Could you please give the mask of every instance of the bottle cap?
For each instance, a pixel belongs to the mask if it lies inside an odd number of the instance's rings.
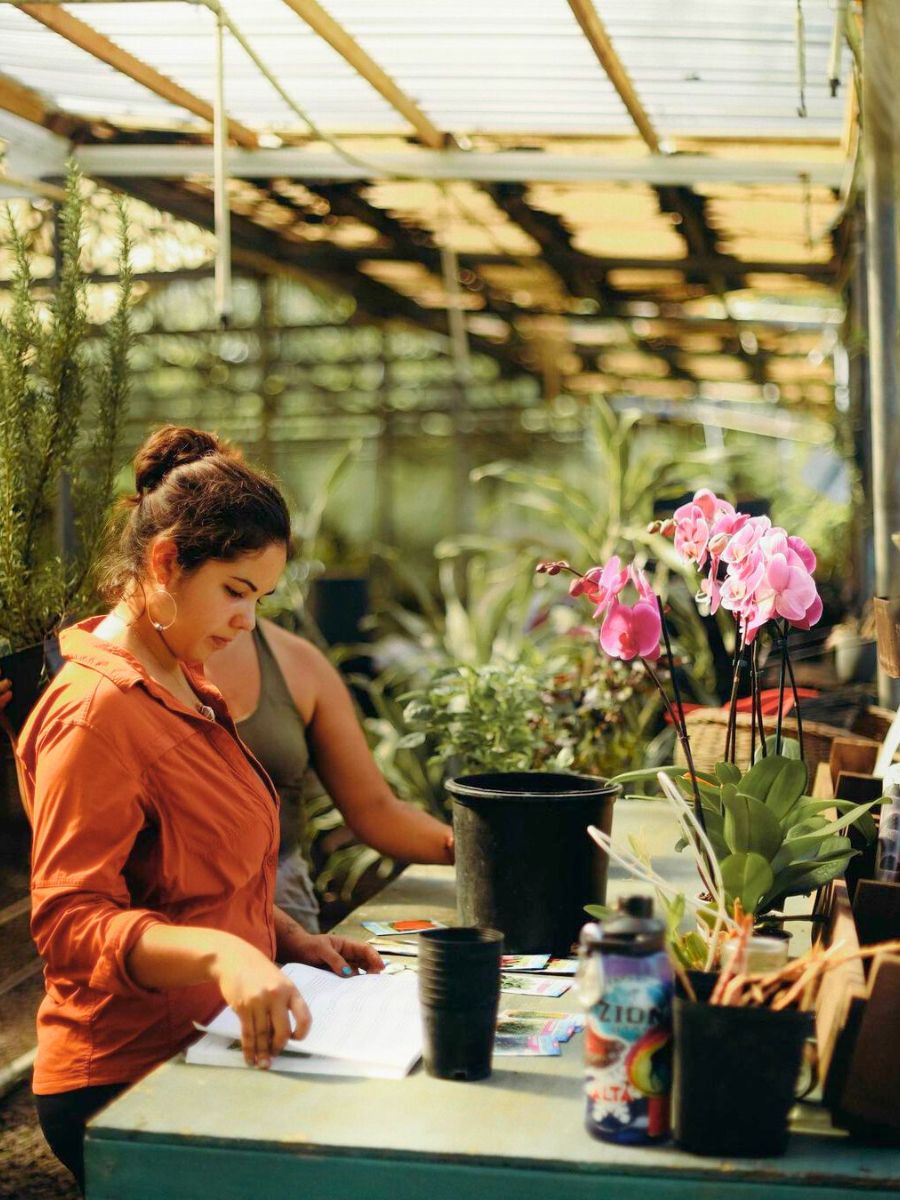
[[[589,923],[582,928],[580,941],[583,951],[598,950],[602,953],[613,953],[635,956],[648,955],[665,948],[666,925],[663,921],[653,916],[653,897],[642,895],[634,895],[619,900],[616,913],[600,923]]]

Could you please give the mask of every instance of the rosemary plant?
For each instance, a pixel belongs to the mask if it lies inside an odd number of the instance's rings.
[[[67,175],[65,199],[58,213],[58,272],[52,299],[41,300],[31,269],[28,243],[7,206],[5,244],[12,257],[11,302],[6,317],[0,317],[0,638],[15,650],[39,642],[66,617],[83,613],[93,601],[92,572],[114,490],[121,430],[129,393],[130,308],[132,285],[127,217],[123,202],[118,199],[118,295],[115,313],[88,349],[87,283],[80,258],[84,219],[80,172],[71,164]],[[74,544],[65,555],[60,550],[55,518],[63,492],[67,493],[74,519]]]

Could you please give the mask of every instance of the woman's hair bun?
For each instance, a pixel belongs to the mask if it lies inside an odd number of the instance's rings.
[[[200,460],[214,454],[227,453],[227,448],[214,434],[192,428],[167,425],[154,432],[138,451],[134,459],[135,483],[138,495],[142,496],[154,490],[170,472],[181,466]]]

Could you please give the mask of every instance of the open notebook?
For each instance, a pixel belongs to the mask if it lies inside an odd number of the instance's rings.
[[[400,1078],[409,1072],[421,1056],[422,1040],[416,977],[413,973],[359,975],[344,979],[322,969],[300,964],[289,964],[282,968],[304,997],[312,1016],[311,1030],[301,1042],[291,1038],[280,1055],[272,1060],[272,1069],[293,1072]],[[240,1047],[240,1022],[232,1008],[224,1008],[207,1026],[198,1026],[206,1035],[186,1050],[187,1063],[228,1066],[245,1065]]]

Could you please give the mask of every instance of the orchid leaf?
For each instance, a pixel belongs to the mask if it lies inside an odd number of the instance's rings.
[[[740,783],[741,792],[765,803],[769,792],[775,781],[785,767],[788,761],[784,756],[770,754],[769,756],[756,762],[742,777]]]
[[[852,801],[832,799],[811,799],[807,797],[782,819],[782,825],[790,829],[795,825],[810,818],[828,814],[834,809],[839,813],[849,812],[854,806]],[[877,829],[871,814],[866,811],[855,820],[854,824],[866,841],[873,841],[877,834]]]
[[[833,856],[853,853],[853,848],[848,838],[837,836],[822,838],[818,833],[785,842],[771,861],[772,867],[777,879],[781,871],[802,862],[806,865],[826,861]]]
[[[756,852],[769,861],[776,853],[782,841],[783,834],[777,818],[766,805],[753,797],[738,792],[723,798],[725,806],[724,836],[729,849],[734,852]]]
[[[791,810],[804,793],[808,784],[808,771],[804,762],[797,760],[784,760],[783,766],[772,783],[765,798],[766,807],[779,819]]]
[[[872,801],[867,803],[855,806],[835,820],[828,822],[816,831],[818,841],[827,836],[838,833],[854,823],[863,815],[867,813],[877,801]],[[785,844],[798,840],[796,831],[801,826],[797,826],[786,840]],[[819,820],[822,818],[814,818],[811,820]],[[801,824],[809,824],[808,821]]]
[[[845,869],[849,860],[860,852],[852,851],[846,854],[836,855],[822,860],[796,863],[780,872],[776,883],[761,900],[758,911],[772,907],[779,899],[792,895],[802,895],[822,886],[840,875]]]
[[[802,751],[799,740],[782,735],[777,757],[793,760],[802,760]],[[776,757],[777,735],[771,734],[765,740],[765,754],[766,758]],[[762,746],[757,752],[757,762],[764,761]]]
[[[737,852],[730,855],[723,860],[720,865],[723,882],[727,896],[732,902],[739,898],[745,912],[756,913],[761,898],[768,893],[774,884],[774,876],[768,861],[761,854]]]
[[[740,782],[742,773],[740,769],[736,764],[723,761],[719,761],[715,767],[715,775],[720,784],[730,783],[736,785]]]

